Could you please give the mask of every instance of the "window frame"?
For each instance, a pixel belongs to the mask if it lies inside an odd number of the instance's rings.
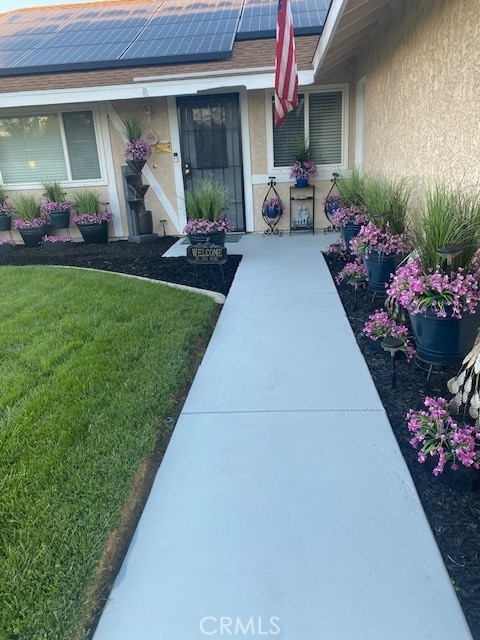
[[[322,85],[313,85],[306,87],[298,87],[298,93],[304,95],[305,104],[304,111],[304,130],[307,137],[309,133],[309,124],[310,94],[338,92],[342,92],[342,130],[341,153],[341,162],[336,164],[317,164],[318,170],[318,175],[317,179],[329,179],[334,171],[344,171],[348,170],[349,117],[349,83],[338,83],[340,84]],[[290,170],[289,166],[274,166],[274,159],[273,130],[274,125],[272,103],[274,92],[270,90],[265,92],[265,103],[267,130],[267,152],[268,174],[275,175],[281,181],[286,181],[290,180]]]
[[[15,110],[11,109],[0,110],[0,118],[31,116],[56,115],[58,120],[67,174],[67,179],[59,181],[62,187],[78,187],[82,186],[89,187],[105,186],[109,183],[106,178],[107,174],[105,154],[102,142],[102,127],[100,115],[97,105],[92,105],[80,103],[73,105],[41,105],[37,107],[20,108]],[[63,114],[71,112],[78,112],[81,111],[92,111],[94,131],[100,170],[100,178],[73,180],[64,125]],[[33,190],[42,188],[42,182],[4,183],[2,172],[0,166],[0,183],[5,185],[9,191],[14,191]]]

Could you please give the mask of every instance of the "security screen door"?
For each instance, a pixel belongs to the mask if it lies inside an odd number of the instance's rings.
[[[177,101],[185,189],[192,189],[201,179],[209,179],[228,186],[230,195],[230,205],[227,217],[234,222],[237,231],[245,231],[245,218],[243,196],[243,176],[241,138],[238,94],[222,94],[198,97],[180,98]]]

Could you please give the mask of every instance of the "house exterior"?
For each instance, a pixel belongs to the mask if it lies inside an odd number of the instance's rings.
[[[108,67],[71,68],[54,65],[41,73],[9,68],[3,25],[12,23],[12,13],[0,16],[0,120],[0,173],[13,201],[17,192],[42,193],[41,179],[61,180],[68,194],[81,186],[94,186],[116,214],[111,234],[120,239],[128,234],[121,170],[124,160],[123,122],[128,115],[139,114],[155,150],[143,171],[144,182],[150,184],[145,203],[153,213],[155,232],[180,235],[185,222],[184,191],[195,177],[213,177],[228,184],[233,192],[230,215],[240,231],[261,232],[266,228],[260,212],[270,176],[276,176],[277,189],[288,211],[291,185],[289,167],[297,136],[307,136],[320,171],[316,179],[316,229],[329,225],[323,214],[323,200],[330,187],[332,171],[344,172],[356,165],[377,172],[422,178],[442,175],[455,180],[478,179],[477,154],[480,140],[479,119],[480,17],[474,0],[333,0],[317,33],[296,36],[299,76],[299,108],[289,115],[280,129],[273,128],[272,102],[274,79],[275,38],[265,33],[247,40],[235,39],[230,56],[217,59],[149,62]],[[41,122],[43,139],[32,141],[24,125]],[[135,11],[134,5],[118,0],[109,4]],[[280,219],[279,228],[289,230],[288,215]],[[65,11],[82,11],[83,5],[70,5]],[[46,22],[54,9],[41,9]]]

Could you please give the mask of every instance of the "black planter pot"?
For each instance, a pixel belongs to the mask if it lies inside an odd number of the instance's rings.
[[[42,225],[37,227],[26,227],[17,229],[18,230],[26,247],[36,247],[41,245],[43,236],[47,235],[49,230],[49,225]]]
[[[138,220],[138,231],[140,235],[153,234],[153,228],[152,211],[144,211],[137,214]]]
[[[473,346],[480,323],[480,313],[472,315],[464,315],[462,319],[447,317],[438,317],[431,311],[427,310],[425,314],[415,314],[409,313],[410,320],[419,358],[429,363],[445,365],[455,364],[461,361]]]
[[[49,213],[52,225],[55,229],[68,229],[70,225],[70,209],[65,210],[57,211]]]
[[[386,284],[390,282],[391,276],[395,271],[398,265],[400,258],[398,255],[386,255],[375,250],[373,250],[364,255],[364,264],[366,268],[368,276],[368,286],[372,291],[385,293]]]
[[[209,243],[214,244],[220,246],[224,246],[225,242],[226,233],[223,231],[215,231],[208,234],[187,234],[191,245],[195,245]]]
[[[108,243],[108,224],[105,220],[104,222],[89,224],[77,224],[84,241],[87,244],[104,244]]]
[[[345,245],[347,253],[350,254],[350,240],[359,234],[362,225],[357,224],[349,223],[341,228],[341,232]]]
[[[126,160],[127,165],[132,169],[137,172],[141,172],[146,163],[146,160]]]
[[[10,231],[11,229],[11,216],[8,215],[1,211],[0,216],[0,231]]]
[[[2,254],[9,253],[13,251],[14,245],[9,243],[4,243],[0,244],[0,254]]]

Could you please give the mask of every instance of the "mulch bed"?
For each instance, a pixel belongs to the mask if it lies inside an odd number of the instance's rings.
[[[408,363],[404,354],[398,354],[396,361],[397,375],[397,389],[391,389],[391,368],[390,355],[385,353],[371,340],[362,335],[361,331],[370,314],[376,309],[383,307],[385,296],[377,294],[374,300],[372,291],[359,288],[357,298],[358,309],[354,309],[353,286],[342,283],[337,289],[358,344],[362,352],[388,416],[394,433],[407,464],[447,569],[475,640],[480,640],[480,496],[478,475],[475,471],[463,468],[455,472],[446,469],[438,478],[432,474],[433,466],[430,460],[423,464],[418,464],[416,452],[409,443],[410,435],[407,428],[405,417],[409,408],[422,409],[425,395],[451,397],[445,382],[457,372],[457,367],[434,371],[427,387],[427,371],[414,360]],[[331,272],[334,277],[345,263],[325,255]]]
[[[112,241],[105,245],[95,244],[76,243],[52,249],[47,247],[29,248],[22,246],[15,246],[13,251],[8,253],[0,253],[0,265],[61,265],[93,268],[136,275],[219,292],[227,295],[242,256],[229,254],[227,263],[224,265],[225,285],[222,284],[220,271],[217,265],[202,266],[198,268],[198,276],[195,275],[195,267],[187,263],[186,257],[163,258],[162,254],[179,239],[167,236],[150,243],[133,243],[126,241]]]

